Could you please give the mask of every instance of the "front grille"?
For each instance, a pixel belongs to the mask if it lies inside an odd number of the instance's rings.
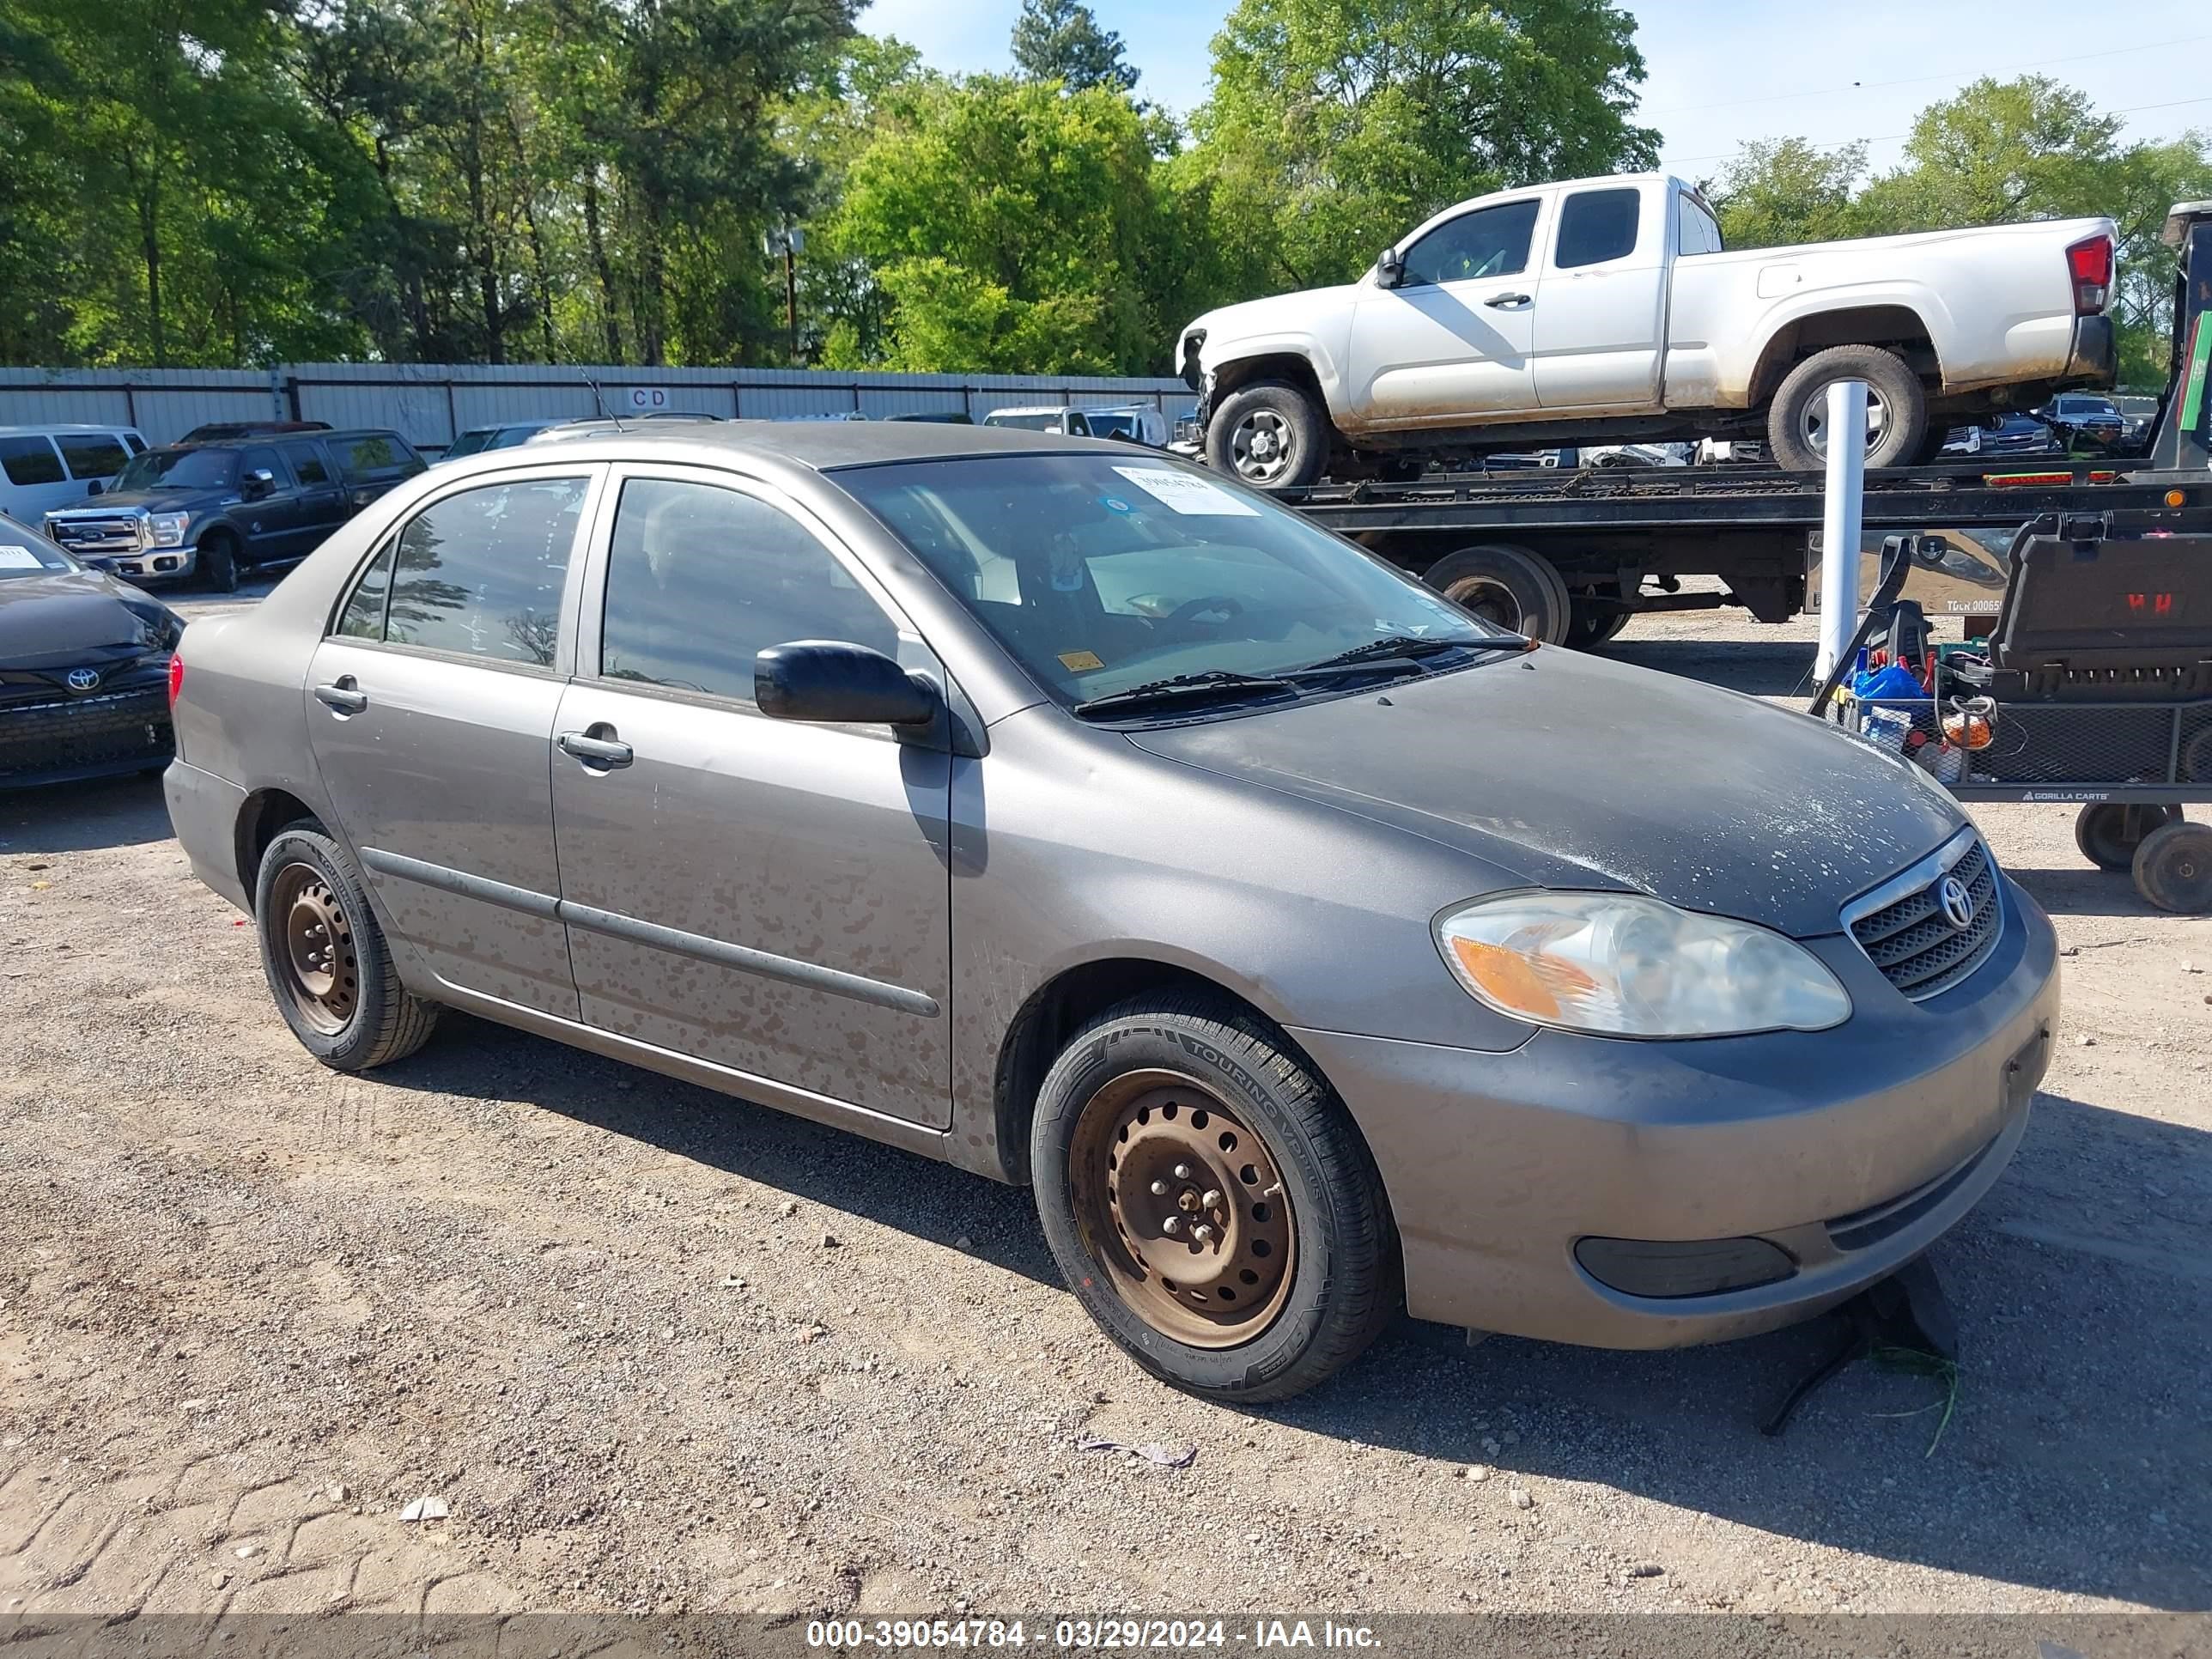
[[[141,521],[133,515],[102,518],[49,519],[46,528],[50,538],[72,552],[135,551],[140,550]]]
[[[0,708],[0,781],[99,767],[142,757],[155,762],[170,750],[172,740],[165,683],[81,696],[28,702],[10,702]]]
[[[1907,875],[1921,878],[1899,897],[1882,890],[1880,907],[1847,917],[1853,937],[1893,985],[1913,1000],[1926,1000],[1955,986],[1980,967],[1994,948],[2002,920],[1996,866],[1978,837],[1948,848]],[[1972,915],[1962,927],[1945,912],[1942,896],[1945,882],[1954,877],[1963,885]]]

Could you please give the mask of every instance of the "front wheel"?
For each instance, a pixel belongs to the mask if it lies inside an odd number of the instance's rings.
[[[325,1065],[342,1071],[364,1071],[406,1057],[426,1042],[436,1022],[438,1006],[415,996],[403,987],[356,867],[348,852],[312,820],[301,820],[279,831],[264,852],[258,868],[254,908],[264,975],[278,1008],[302,1045]]]
[[[1326,413],[1306,391],[1287,381],[1255,381],[1229,394],[1212,414],[1206,428],[1206,452],[1209,465],[1249,485],[1267,491],[1310,485],[1322,475],[1332,431]]]
[[[1871,345],[1843,345],[1820,350],[1796,366],[1778,388],[1768,417],[1769,442],[1775,462],[1787,471],[1817,471],[1826,468],[1827,451],[1827,390],[1836,383],[1855,380],[1865,382],[1868,391],[1865,465],[1873,469],[1909,464],[1919,452],[1928,425],[1927,393],[1916,374],[1893,352]]]
[[[240,586],[239,554],[237,545],[228,534],[212,531],[202,540],[198,550],[198,562],[209,586],[218,592],[234,593]]]
[[[1242,1405],[1285,1399],[1312,1387],[1356,1358],[1396,1312],[1402,1298],[1397,1245],[1378,1171],[1340,1101],[1310,1066],[1249,1016],[1195,997],[1128,1003],[1102,1016],[1072,1039],[1041,1089],[1031,1133],[1032,1170],[1042,1230],[1068,1285],[1104,1332],[1152,1375],[1201,1397]]]

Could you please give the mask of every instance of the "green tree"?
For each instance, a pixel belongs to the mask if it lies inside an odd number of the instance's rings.
[[[1726,246],[1754,248],[1846,238],[1863,234],[1863,216],[1853,198],[1867,172],[1866,146],[1863,141],[1825,152],[1801,138],[1745,143],[1707,195],[1717,212]]]
[[[1506,185],[1654,164],[1658,135],[1630,121],[1644,65],[1633,44],[1633,19],[1602,0],[1241,0],[1213,43],[1213,96],[1191,118],[1198,144],[1179,181],[1187,191],[1202,173],[1236,253],[1231,262],[1267,289],[1347,280],[1414,224],[1450,203]]]
[[[1064,94],[1052,85],[984,76],[920,89],[900,119],[884,127],[853,162],[836,228],[841,245],[867,260],[893,304],[884,361],[891,368],[920,371],[1127,373],[1147,368],[1165,352],[1158,307],[1147,302],[1147,258],[1158,228],[1146,127],[1125,96],[1101,88]]]
[[[1131,92],[1139,78],[1139,71],[1125,61],[1122,39],[1118,33],[1101,28],[1091,9],[1079,0],[1024,0],[1012,33],[1012,56],[1019,77],[1039,82],[1059,81],[1073,92],[1101,87],[1115,92]]]

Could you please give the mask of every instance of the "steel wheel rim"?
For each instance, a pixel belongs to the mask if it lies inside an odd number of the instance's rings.
[[[1147,1069],[1113,1079],[1087,1103],[1078,1118],[1068,1169],[1073,1207],[1085,1248],[1123,1303],[1154,1331],[1191,1347],[1223,1350],[1251,1342],[1270,1328],[1286,1305],[1297,1268],[1294,1216],[1279,1170],[1263,1140],[1215,1091],[1185,1073]]]
[[[289,864],[277,872],[270,891],[270,916],[277,933],[271,950],[288,994],[302,1019],[324,1036],[338,1036],[349,1023],[359,1004],[359,966],[349,927],[342,905],[325,875],[313,865],[303,861]]]
[[[1287,422],[1272,410],[1258,409],[1247,413],[1232,429],[1230,446],[1232,461],[1239,476],[1252,482],[1263,483],[1272,482],[1288,470],[1295,451],[1295,437]]]
[[[1810,449],[1825,457],[1826,451],[1826,386],[1820,387],[1820,395],[1806,404],[1799,416],[1800,437]],[[1870,384],[1867,388],[1866,447],[1870,453],[1877,447],[1887,422],[1887,406],[1878,392]]]
[[[1486,621],[1510,632],[1527,634],[1524,609],[1509,587],[1497,579],[1472,574],[1452,582],[1445,590],[1447,598]]]

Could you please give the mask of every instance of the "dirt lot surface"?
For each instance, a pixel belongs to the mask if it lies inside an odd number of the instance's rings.
[[[1856,1364],[1769,1440],[1753,1425],[1835,1340],[1824,1324],[1721,1348],[1647,1355],[1593,1352],[1404,1324],[1330,1387],[1285,1407],[1238,1413],[1170,1393],[1120,1358],[1058,1286],[1024,1193],[460,1017],[412,1060],[363,1079],[314,1065],[270,1006],[248,928],[189,875],[151,780],[0,799],[0,1611],[644,1608],[878,1613],[1686,1608],[2050,1611],[2212,1606],[2212,920],[2161,915],[2078,858],[2066,807],[1980,809],[1999,859],[2054,915],[2067,951],[2065,1025],[2024,1150],[1992,1194],[1933,1256],[1958,1311],[1966,1357],[1948,1425],[1933,1379]],[[1640,621],[1613,649],[1627,659],[1783,696],[1804,675],[1810,631],[1702,618]],[[1183,1469],[1074,1446],[1083,1435],[1196,1452]]]

